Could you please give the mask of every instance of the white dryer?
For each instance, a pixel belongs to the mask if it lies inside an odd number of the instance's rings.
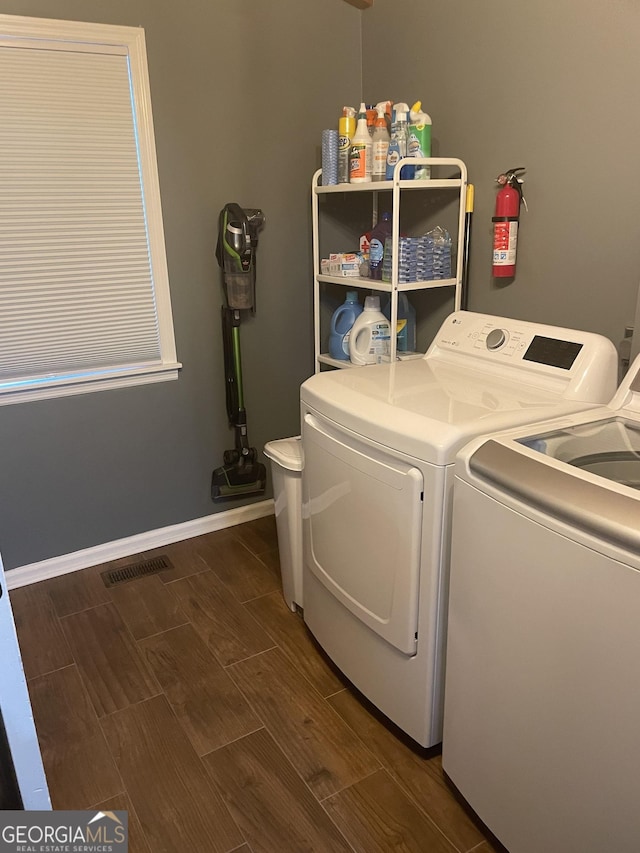
[[[391,720],[424,747],[441,741],[445,634],[453,465],[457,451],[475,436],[552,416],[580,411],[610,399],[616,386],[617,356],[613,343],[597,335],[468,312],[457,312],[447,317],[423,359],[327,372],[310,377],[301,387],[301,414],[304,461],[303,482],[304,620],[323,649],[360,691]]]
[[[511,853],[636,853],[640,848],[640,489],[640,356],[633,364],[610,406],[476,440],[461,452],[456,464],[443,751],[443,768],[467,801]]]

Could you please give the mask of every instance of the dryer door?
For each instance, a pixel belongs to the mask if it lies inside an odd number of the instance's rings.
[[[421,470],[393,456],[384,448],[365,441],[332,423],[306,413],[303,426],[304,468],[303,473],[303,507],[306,563],[324,587],[356,617],[404,654],[415,655],[417,630],[423,482]]]

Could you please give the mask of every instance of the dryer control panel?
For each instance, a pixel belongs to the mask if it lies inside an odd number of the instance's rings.
[[[579,340],[581,333],[552,327],[535,325],[520,321],[463,312],[458,312],[447,319],[440,330],[435,342],[440,347],[453,350],[472,352],[487,350],[492,353],[500,353],[502,357],[519,357],[529,361],[545,364],[562,369],[570,369],[584,345],[584,340]],[[567,339],[563,332],[572,335],[571,339]],[[548,335],[553,330],[554,336]]]
[[[566,370],[570,370],[584,345],[578,342],[546,337],[542,335],[535,335],[523,356],[524,360],[533,361]]]
[[[614,346],[608,339],[592,333],[507,318],[464,311],[458,311],[450,315],[443,323],[424,359],[437,359],[456,364],[466,363],[480,369],[514,378],[513,370],[522,371],[522,380],[542,385],[546,382],[561,393],[574,382],[584,385],[585,375],[596,375],[599,381],[606,382],[612,397],[615,390],[615,377],[617,370],[617,354]],[[601,387],[596,400],[603,400]]]
[[[557,338],[553,338],[537,334],[527,334],[519,330],[510,330],[486,326],[482,331],[473,346],[482,348],[483,343],[489,351],[500,351],[506,356],[521,356],[523,360],[544,364],[563,370],[570,370],[585,343]]]

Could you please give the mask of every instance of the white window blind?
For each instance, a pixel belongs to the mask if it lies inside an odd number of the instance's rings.
[[[179,365],[176,361],[143,35],[139,29],[0,16],[0,403],[176,377]]]

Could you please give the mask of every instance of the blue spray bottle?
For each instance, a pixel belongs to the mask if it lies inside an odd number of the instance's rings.
[[[394,105],[391,136],[387,156],[387,164],[385,178],[387,180],[392,180],[393,176],[394,168],[400,159],[407,157],[408,145],[408,124],[409,106],[405,103],[399,103]],[[406,166],[402,169],[401,176],[402,179],[412,179],[414,175],[415,167],[411,166]]]

